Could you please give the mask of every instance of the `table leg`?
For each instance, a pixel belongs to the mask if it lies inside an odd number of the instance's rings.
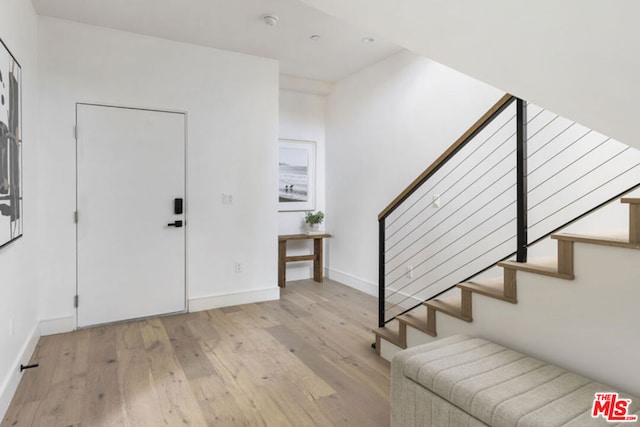
[[[282,240],[284,241],[279,241],[278,246],[279,255],[278,258],[278,286],[282,288],[286,288],[286,252],[287,240]]]
[[[323,282],[323,239],[319,238],[314,240],[314,253],[315,257],[314,262],[314,281],[319,282]]]

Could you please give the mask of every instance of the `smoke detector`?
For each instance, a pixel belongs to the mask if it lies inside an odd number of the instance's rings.
[[[263,18],[264,24],[271,27],[275,27],[277,25],[278,21],[278,17],[274,15],[264,15]]]

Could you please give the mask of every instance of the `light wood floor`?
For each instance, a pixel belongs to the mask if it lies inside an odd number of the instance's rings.
[[[377,324],[377,299],[326,279],[322,285],[311,281],[289,282],[281,294],[281,300],[106,326],[41,338],[32,360],[41,366],[25,373],[1,426],[215,426],[235,425],[298,426],[322,425],[385,426],[389,424],[389,364],[371,350],[372,330]]]

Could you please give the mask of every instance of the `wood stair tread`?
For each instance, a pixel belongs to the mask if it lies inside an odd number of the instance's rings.
[[[557,261],[555,258],[542,258],[524,263],[519,263],[515,261],[505,261],[498,263],[498,266],[505,268],[554,277],[566,280],[574,280],[575,276],[572,274],[562,273],[558,272]]]
[[[628,234],[618,233],[607,236],[601,236],[581,234],[561,233],[563,234],[555,234],[551,236],[552,239],[569,241],[593,244],[634,249],[640,249],[640,243],[634,242],[629,242]]]
[[[632,204],[640,204],[640,198],[622,198],[621,201],[621,203]]]
[[[423,310],[418,310],[397,317],[397,321],[404,323],[429,335],[434,337],[438,335],[430,329],[428,321],[428,316],[426,310],[422,309]]]
[[[406,340],[401,337],[399,332],[396,332],[386,327],[381,327],[383,328],[378,328],[371,331],[376,335],[376,336],[385,340],[403,349],[407,348],[406,344]]]
[[[458,284],[457,286],[462,289],[466,289],[479,294],[512,303],[517,303],[517,299],[508,297],[504,295],[504,279],[501,277],[492,278],[479,280],[475,280]]]
[[[422,304],[426,305],[429,308],[434,310],[439,311],[452,316],[460,319],[467,322],[471,322],[472,318],[463,314],[462,309],[462,302],[461,298],[459,294],[453,294],[440,297],[437,299],[427,301]]]

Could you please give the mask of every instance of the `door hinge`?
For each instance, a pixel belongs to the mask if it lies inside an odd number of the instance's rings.
[[[78,295],[75,295],[74,298],[74,308],[78,308],[79,299]]]
[[[74,132],[73,130],[74,138],[77,139],[78,139],[78,126],[74,126]]]
[[[79,216],[78,211],[75,211],[74,214],[74,222],[77,224],[79,220]]]

